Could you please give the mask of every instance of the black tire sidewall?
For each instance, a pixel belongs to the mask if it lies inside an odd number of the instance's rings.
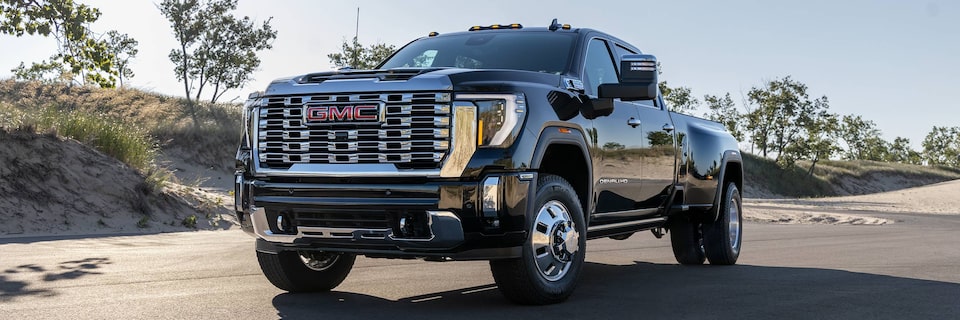
[[[735,183],[728,183],[725,188],[717,220],[703,226],[704,234],[704,246],[707,258],[711,264],[728,265],[735,264],[742,248],[743,234],[742,198]],[[732,204],[738,206],[737,211],[739,224],[738,229],[739,234],[736,245],[730,242],[729,222],[729,208]]]
[[[292,292],[318,292],[329,291],[342,283],[352,269],[356,258],[354,254],[341,254],[335,262],[329,268],[319,271],[308,268],[300,258],[299,253],[295,251],[285,251],[274,254],[258,252],[258,259],[265,275],[272,284],[281,289]]]
[[[685,217],[677,217],[671,222],[670,229],[670,237],[671,245],[676,261],[683,265],[702,265],[706,259],[701,241],[703,236],[700,233],[700,224],[689,220]]]

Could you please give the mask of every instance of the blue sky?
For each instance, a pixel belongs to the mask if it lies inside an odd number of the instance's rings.
[[[279,35],[272,50],[261,54],[263,63],[248,86],[223,96],[227,100],[261,89],[273,78],[332,69],[326,54],[337,51],[343,39],[354,36],[357,11],[360,7],[359,36],[361,43],[381,42],[399,46],[434,31],[443,33],[466,30],[469,26],[499,23],[520,23],[526,26],[545,26],[554,18],[577,27],[588,27],[611,33],[658,57],[664,68],[662,78],[672,86],[691,86],[695,95],[730,93],[739,105],[748,90],[766,81],[789,75],[808,85],[811,96],[828,95],[833,113],[860,115],[876,122],[887,140],[904,135],[917,148],[932,126],[960,126],[960,106],[956,97],[960,86],[960,1],[652,1],[551,1],[547,4],[530,1],[263,1],[241,0],[237,13],[261,20],[271,17]],[[140,53],[131,66],[137,75],[129,82],[135,87],[172,95],[183,95],[182,85],[176,82],[167,53],[176,45],[167,22],[151,0],[78,0],[101,9],[103,15],[94,28],[97,32],[114,29],[140,40]],[[10,70],[22,62],[42,61],[56,50],[52,38],[0,36],[0,77],[10,77]]]

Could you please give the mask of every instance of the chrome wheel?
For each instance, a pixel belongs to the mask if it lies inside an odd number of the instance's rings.
[[[572,218],[569,211],[564,204],[555,199],[544,204],[538,211],[534,225],[531,243],[535,258],[535,262],[541,276],[548,281],[556,281],[562,279],[569,270],[575,257],[579,250],[580,235]]]
[[[317,251],[300,251],[299,256],[304,265],[308,268],[314,271],[323,271],[330,268],[332,266],[338,261],[340,254]]]
[[[729,243],[733,252],[738,252],[740,245],[741,224],[740,217],[740,205],[737,199],[732,199],[730,205],[726,208],[727,210],[729,234]]]

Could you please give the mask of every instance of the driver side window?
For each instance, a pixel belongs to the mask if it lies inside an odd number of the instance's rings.
[[[586,95],[597,96],[597,87],[601,84],[614,83],[618,83],[618,76],[615,65],[609,50],[604,41],[599,39],[592,39],[588,45],[582,78]]]

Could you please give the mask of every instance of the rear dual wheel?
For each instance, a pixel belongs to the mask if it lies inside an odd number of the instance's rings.
[[[713,265],[730,265],[735,264],[739,256],[742,242],[742,202],[740,193],[735,183],[728,183],[725,187],[722,196],[719,214],[716,221],[701,224],[681,217],[671,222],[670,230],[672,247],[676,260],[683,265],[698,265],[707,260]]]

